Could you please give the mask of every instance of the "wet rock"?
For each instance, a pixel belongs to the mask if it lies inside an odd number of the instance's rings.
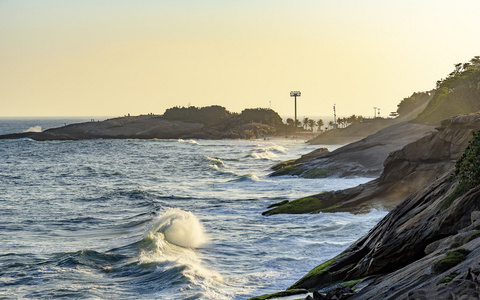
[[[326,298],[325,295],[322,294],[317,291],[314,291],[313,294],[313,299],[318,300],[324,300]]]

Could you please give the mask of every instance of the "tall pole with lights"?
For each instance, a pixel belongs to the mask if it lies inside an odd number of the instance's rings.
[[[291,91],[290,94],[290,96],[295,98],[295,118],[294,120],[295,132],[297,128],[297,102],[296,98],[301,96],[301,92],[299,91]]]

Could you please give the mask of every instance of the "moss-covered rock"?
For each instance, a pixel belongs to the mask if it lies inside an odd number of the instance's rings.
[[[477,230],[467,235],[462,237],[460,240],[456,242],[451,245],[451,248],[457,248],[475,239],[480,237],[480,230]]]
[[[247,299],[250,300],[263,300],[289,296],[308,293],[308,291],[304,289],[293,289],[291,290],[283,291],[274,293],[272,294],[268,294],[251,298]]]
[[[437,283],[437,285],[450,282],[456,277],[460,274],[457,274],[459,273],[454,272],[450,273],[450,274],[446,276]]]
[[[277,164],[271,167],[271,169],[275,171],[278,170],[279,170],[287,166],[293,165],[298,160],[296,159],[292,159],[290,160],[284,161]]]
[[[284,200],[270,205],[266,208],[271,208],[281,206],[286,204],[290,202],[288,200]]]
[[[332,258],[314,268],[301,279],[296,283],[288,289],[296,289],[298,284],[301,282],[305,285],[310,286],[315,286],[317,281],[319,281],[319,279],[323,280],[327,282],[332,282],[331,274],[332,273],[328,272],[331,265],[335,263],[336,259]]]
[[[330,191],[294,200],[273,208],[262,213],[264,215],[287,214],[317,213],[351,212],[352,213],[365,213],[371,210],[371,206],[367,203],[348,202],[348,203],[344,202],[344,195],[342,192]]]
[[[354,289],[355,286],[360,282],[366,279],[364,278],[359,278],[361,279],[352,280],[344,282],[340,285],[343,287],[348,287]]]
[[[455,250],[447,252],[446,256],[442,259],[436,262],[432,267],[433,272],[437,274],[440,274],[457,265],[466,259],[467,256],[471,251],[467,249],[461,248]]]
[[[330,171],[326,169],[312,169],[305,171],[302,175],[302,177],[307,178],[320,178],[327,177],[331,175]]]
[[[291,201],[282,205],[262,213],[263,215],[286,214],[297,214],[308,213],[316,210],[322,207],[322,201],[315,197],[306,197]]]
[[[269,176],[282,176],[287,175],[294,176],[298,176],[308,170],[304,167],[300,165],[296,164],[285,164],[284,166],[278,169]]]

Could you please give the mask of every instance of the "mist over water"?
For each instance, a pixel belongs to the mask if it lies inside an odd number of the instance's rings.
[[[281,215],[266,217],[261,215],[268,205],[284,200],[291,200],[323,191],[351,187],[370,180],[366,178],[303,179],[289,176],[269,178],[270,167],[277,162],[298,157],[318,147],[294,140],[256,141],[152,140],[100,140],[37,142],[30,140],[0,141],[0,219],[0,298],[53,298],[178,299],[241,299],[285,289],[315,266],[339,253],[375,225],[387,213],[377,211],[362,216],[345,213],[306,215]],[[25,122],[24,129],[34,126]]]

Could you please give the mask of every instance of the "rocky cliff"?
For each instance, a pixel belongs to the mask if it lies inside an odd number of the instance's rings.
[[[287,290],[327,290],[342,285],[353,286],[354,293],[343,293],[351,299],[480,299],[480,189],[478,176],[480,165],[480,135],[466,148],[472,138],[472,132],[480,130],[480,114],[472,114],[466,116],[456,117],[443,121],[437,131],[416,141],[393,153],[387,159],[384,172],[376,183],[398,182],[399,187],[421,179],[423,186],[398,205],[366,235],[337,256],[316,267]],[[468,156],[463,155],[455,170],[455,161],[465,152],[470,151]],[[458,172],[458,166],[471,168],[469,172]],[[475,184],[466,184],[471,178]],[[462,177],[456,175],[466,173]]]
[[[301,177],[320,177],[333,176],[346,177],[350,176],[377,177],[382,173],[384,166],[384,161],[392,151],[399,150],[409,143],[413,142],[434,131],[434,126],[404,122],[383,129],[359,141],[346,145],[331,152],[331,153],[315,151],[298,160],[281,165],[271,176],[288,175],[297,175]]]
[[[292,201],[265,212],[266,215],[281,213],[302,213],[326,211],[326,212],[341,211],[361,212],[371,208],[384,208],[391,209],[412,193],[423,186],[453,170],[456,161],[467,145],[472,136],[472,131],[480,129],[480,113],[452,118],[444,121],[441,125],[421,138],[406,145],[396,151],[391,152],[384,161],[384,167],[380,177],[362,185],[349,189],[318,194]],[[378,142],[383,141],[395,140],[395,135],[382,135],[374,139]],[[345,148],[355,148],[360,146],[353,145]],[[399,133],[397,129],[389,133]],[[319,160],[325,160],[324,154]],[[368,156],[367,150],[363,155]],[[299,205],[303,209],[298,211]],[[373,157],[375,152],[370,152]]]

